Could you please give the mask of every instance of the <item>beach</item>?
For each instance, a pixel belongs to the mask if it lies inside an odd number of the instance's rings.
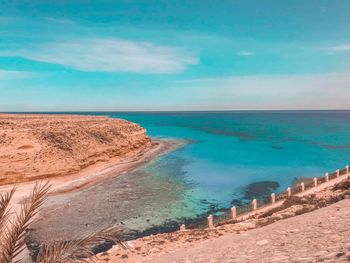
[[[1,145],[0,152],[0,192],[9,191],[15,184],[17,191],[12,201],[16,208],[23,198],[29,195],[36,180],[50,181],[51,186],[50,196],[62,194],[87,188],[110,177],[117,176],[148,162],[160,155],[179,147],[183,142],[160,140],[151,141],[142,127],[124,120],[112,119],[105,117],[69,115],[42,115],[0,114],[0,141]]]
[[[172,149],[176,143],[163,140],[151,141],[143,128],[135,124],[122,120],[99,117],[68,115],[42,115],[0,114],[0,190],[7,190],[15,183],[22,193],[26,192],[24,188],[30,189],[35,180],[49,180],[52,186],[50,194],[52,195],[72,191],[86,187],[112,176],[122,173],[150,160],[156,156]]]
[[[125,239],[133,240],[142,237],[153,242],[161,242],[173,236],[147,239],[149,235],[176,231],[182,223],[189,224],[205,219],[209,213],[219,214],[234,205],[239,206],[247,204],[252,198],[265,199],[272,191],[278,194],[302,179],[319,176],[328,169],[333,169],[333,163],[343,163],[347,156],[342,154],[348,148],[340,146],[347,141],[342,114],[334,114],[332,125],[339,125],[338,131],[341,141],[333,141],[331,137],[324,137],[329,131],[327,124],[323,123],[309,130],[309,126],[305,127],[309,113],[287,114],[288,122],[281,124],[279,114],[204,113],[158,114],[99,114],[85,116],[69,115],[1,115],[1,131],[2,145],[0,158],[3,166],[0,193],[10,190],[16,181],[17,193],[12,201],[15,209],[25,202],[36,180],[49,180],[52,186],[48,199],[26,233],[26,245],[34,255],[41,244],[55,240],[70,240],[93,233],[103,228],[112,226],[124,229]],[[255,122],[261,119],[278,128],[267,132]],[[193,236],[188,234],[182,237],[189,239],[206,239],[207,235]],[[139,254],[130,249],[126,254],[137,261]],[[323,152],[314,160],[308,160],[310,153]],[[291,132],[285,128],[291,125],[300,125]],[[294,151],[306,158],[300,159],[290,154]],[[314,116],[321,119],[330,117],[318,113]],[[179,247],[188,244],[185,240],[179,239]],[[146,247],[142,238],[135,241]],[[162,253],[169,250],[160,246]],[[315,136],[315,131],[321,135]],[[340,127],[344,129],[339,133]]]
[[[12,200],[11,205],[15,211],[19,211],[20,205],[26,202],[26,199],[30,194],[36,181],[49,181],[51,187],[48,200],[39,214],[27,235],[27,243],[32,241],[31,232],[36,228],[44,234],[37,239],[39,245],[42,241],[49,241],[55,239],[69,240],[79,235],[84,235],[91,232],[92,228],[87,229],[81,217],[70,218],[67,210],[60,213],[55,212],[52,217],[59,218],[62,224],[46,226],[40,223],[40,218],[47,218],[46,213],[50,213],[52,204],[58,204],[63,208],[69,205],[69,197],[74,196],[85,190],[138,168],[171,151],[183,146],[187,142],[178,140],[150,140],[143,128],[135,124],[122,120],[99,117],[66,115],[33,115],[1,114],[0,118],[2,145],[0,152],[1,168],[1,178],[0,193],[5,193],[15,186],[17,190]],[[67,132],[67,136],[73,139],[67,143],[60,137],[54,141],[61,144],[60,146],[48,144],[42,138],[42,134],[49,131],[52,136],[56,135],[61,136],[63,132]],[[101,229],[101,225],[110,226],[114,223],[104,220],[97,225],[95,230]],[[91,139],[84,136],[86,132],[98,132],[99,137],[96,143],[96,133]],[[74,229],[69,229],[70,221],[78,222]],[[93,211],[91,217],[101,218],[98,211]],[[117,144],[107,137],[109,135],[117,138]],[[84,152],[85,145],[87,145],[89,153]],[[49,229],[53,230],[53,235],[48,235]],[[66,150],[62,145],[71,148]],[[51,165],[57,161],[59,165]],[[28,175],[32,169],[34,174]],[[66,233],[66,235],[60,235],[56,233]],[[92,198],[89,203],[95,203]],[[69,156],[62,160],[62,156]],[[72,135],[75,131],[78,135]],[[40,161],[35,162],[38,157]],[[101,200],[97,198],[97,203]]]

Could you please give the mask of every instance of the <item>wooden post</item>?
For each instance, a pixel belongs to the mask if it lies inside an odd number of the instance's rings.
[[[213,220],[213,216],[210,214],[207,219],[208,219],[208,228],[212,229],[213,228],[214,228]]]
[[[271,196],[271,203],[274,204],[276,199],[275,193],[272,193]]]
[[[235,206],[234,205],[231,209],[231,215],[232,219],[236,219],[237,215],[237,210]]]
[[[338,178],[340,174],[340,170],[338,168],[336,171],[336,175]]]
[[[258,200],[254,199],[252,201],[252,209],[253,211],[257,210],[257,201]]]
[[[317,178],[315,177],[313,178],[314,186],[316,187],[318,183]]]
[[[291,187],[288,187],[287,190],[287,196],[290,197],[291,197]]]
[[[326,173],[325,176],[326,183],[327,182],[329,181],[329,173]]]
[[[303,182],[299,185],[301,185],[301,191],[303,192],[305,189],[305,183]]]
[[[186,229],[185,223],[184,225],[183,223],[180,227],[180,231],[185,231]]]

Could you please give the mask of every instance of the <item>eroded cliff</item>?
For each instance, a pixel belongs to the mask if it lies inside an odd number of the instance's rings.
[[[16,183],[38,179],[49,178],[74,174],[90,166],[100,163],[127,159],[137,155],[151,145],[151,141],[147,134],[145,129],[138,125],[125,120],[105,117],[70,115],[35,115],[13,114],[0,114],[0,184]]]

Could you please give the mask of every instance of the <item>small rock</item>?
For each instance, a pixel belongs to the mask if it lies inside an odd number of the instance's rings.
[[[298,229],[292,229],[288,231],[291,233],[297,233],[301,231]]]
[[[264,239],[266,240],[262,240],[255,243],[260,246],[265,245],[268,243],[268,240]]]

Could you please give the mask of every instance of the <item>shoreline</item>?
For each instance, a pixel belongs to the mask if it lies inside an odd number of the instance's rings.
[[[70,185],[62,185],[56,188],[52,191],[50,191],[50,196],[52,196],[82,190],[90,187],[109,178],[115,177],[140,167],[143,165],[153,161],[157,158],[161,156],[177,149],[183,146],[186,143],[182,141],[170,140],[154,140],[149,147],[147,147],[140,152],[133,156],[122,161],[118,160],[112,160],[105,164],[101,164],[93,165],[84,169],[75,176],[76,177],[67,183]]]
[[[93,186],[109,178],[115,177],[128,172],[156,159],[161,156],[177,149],[185,145],[186,141],[167,139],[161,140],[152,140],[151,145],[142,150],[135,155],[127,157],[121,160],[120,158],[116,157],[106,162],[95,164],[83,169],[77,173],[68,175],[55,177],[53,178],[41,179],[12,184],[0,185],[0,194],[9,191],[15,186],[17,190],[12,200],[11,204],[14,206],[19,206],[30,194],[34,184],[39,181],[48,181],[51,185],[51,189],[48,196],[55,196],[82,190]]]
[[[128,241],[129,249],[124,250],[117,246],[112,247],[112,249],[97,255],[97,262],[121,262],[125,263],[146,262],[169,262],[169,255],[176,255],[179,259],[183,260],[187,250],[191,250],[195,247],[205,247],[204,250],[209,249],[206,245],[210,242],[215,242],[222,238],[242,239],[250,235],[252,241],[256,242],[253,232],[256,231],[264,232],[265,227],[273,229],[275,224],[283,225],[283,228],[288,229],[288,220],[297,221],[300,227],[307,226],[303,222],[303,217],[309,217],[313,221],[318,220],[312,217],[312,213],[333,207],[339,211],[339,207],[338,202],[349,203],[350,197],[350,179],[346,174],[340,177],[313,189],[309,189],[301,194],[297,194],[286,200],[277,207],[272,206],[267,209],[262,209],[250,214],[242,220],[229,220],[222,224],[218,224],[215,228],[195,229],[189,229],[172,232],[146,236]],[[319,229],[319,223],[315,223]],[[294,233],[291,228],[290,233]],[[266,238],[265,236],[260,238]]]
[[[180,148],[184,146],[187,142],[183,140],[169,139],[158,139],[156,140],[152,140],[150,145],[146,147],[134,155],[121,159],[117,157],[104,163],[95,164],[83,169],[76,174],[61,176],[53,178],[48,178],[51,188],[48,197],[56,199],[67,195],[81,192],[86,189],[91,188],[98,184],[113,178],[118,177],[150,163],[163,155]],[[16,191],[11,201],[11,204],[13,211],[19,212],[22,204],[26,202],[32,191],[34,184],[39,181],[46,181],[45,179],[43,180],[35,180],[14,184],[0,185],[0,193],[4,193],[16,186]],[[33,251],[29,248],[27,242],[26,248],[23,252],[23,257],[28,259]],[[45,210],[45,208],[34,217],[33,224],[37,221]]]

